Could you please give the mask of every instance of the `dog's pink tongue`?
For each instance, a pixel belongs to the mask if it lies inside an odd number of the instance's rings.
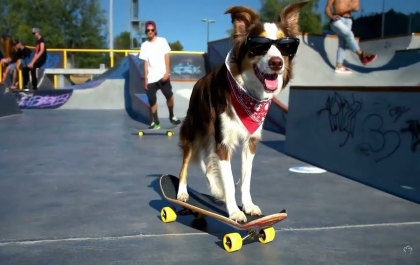
[[[264,79],[264,82],[267,89],[273,91],[277,89],[278,85],[278,80],[277,78],[273,80]]]

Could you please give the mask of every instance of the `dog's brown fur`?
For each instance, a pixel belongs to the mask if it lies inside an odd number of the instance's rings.
[[[230,86],[227,77],[227,66],[224,63],[196,82],[192,92],[186,117],[181,126],[179,137],[179,145],[183,154],[183,160],[181,169],[179,175],[180,183],[187,183],[187,174],[188,166],[191,161],[198,162],[201,150],[206,150],[211,140],[215,143],[215,151],[221,160],[230,161],[231,150],[222,144],[223,137],[222,130],[221,114],[225,113],[229,118],[233,119],[234,115],[231,105]],[[234,31],[232,35],[233,41],[232,56],[232,60],[230,64],[231,73],[235,77],[239,76],[244,69],[252,66],[251,62],[256,59],[249,56],[245,43],[247,37],[256,36],[261,36],[265,33],[263,24],[259,20],[259,15],[250,8],[238,6],[228,8],[225,14],[231,14]],[[299,32],[297,21],[300,8],[308,2],[303,2],[287,7],[280,15],[281,20],[278,22],[278,26],[286,37],[296,37]],[[286,66],[286,70],[283,77],[283,88],[288,84],[292,77],[292,63],[290,58],[284,58],[284,62]],[[248,144],[251,152],[255,153],[257,145],[258,139],[251,138]]]

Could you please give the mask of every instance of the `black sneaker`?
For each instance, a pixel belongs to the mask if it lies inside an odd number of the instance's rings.
[[[170,122],[175,125],[178,125],[182,122],[175,116],[171,117],[170,118]]]

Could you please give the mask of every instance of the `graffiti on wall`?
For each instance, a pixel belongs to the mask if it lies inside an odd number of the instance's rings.
[[[406,127],[402,128],[401,131],[402,133],[406,133],[410,134],[411,138],[411,150],[412,152],[416,152],[417,150],[417,148],[420,144],[420,119],[416,120],[407,120],[406,123]]]
[[[57,93],[51,92],[53,93],[39,93],[38,91],[34,93],[28,92],[16,92],[15,95],[18,104],[21,109],[53,109],[58,108],[65,104],[70,98],[72,94],[72,91],[68,91],[64,90]]]
[[[379,162],[389,157],[397,151],[401,143],[401,139],[398,131],[385,126],[384,117],[378,114],[370,114],[363,119],[361,134],[362,142],[356,146],[356,152],[357,152],[365,156],[371,156],[377,153],[375,162]]]
[[[170,68],[171,80],[174,81],[193,80],[197,80],[202,77],[206,74],[206,59],[204,54],[189,54],[185,53],[179,54],[173,53],[175,54],[170,54]],[[141,59],[137,62],[139,63],[138,67],[143,72],[144,63]],[[138,54],[131,54],[134,56],[138,56]]]
[[[353,98],[350,101],[336,93],[334,95],[328,96],[324,107],[317,112],[318,116],[325,112],[327,113],[329,120],[329,124],[331,132],[335,132],[336,131],[344,133],[344,138],[340,144],[340,147],[344,146],[350,138],[354,138],[354,133],[357,115],[360,111],[362,107],[362,102],[358,101]]]
[[[171,78],[178,79],[198,79],[205,75],[206,70],[205,65],[204,54],[171,54]]]
[[[328,118],[329,130],[331,133],[342,134],[344,138],[338,142],[339,147],[343,147],[349,144],[353,146],[356,153],[365,157],[372,157],[376,163],[383,161],[395,154],[401,148],[405,147],[402,140],[405,133],[411,136],[411,143],[408,149],[415,153],[417,148],[420,144],[420,120],[416,119],[411,119],[408,117],[417,115],[410,106],[397,105],[381,102],[375,102],[367,106],[362,104],[362,100],[356,99],[354,95],[347,97],[335,91],[334,94],[327,96],[324,106],[316,113],[319,118]]]

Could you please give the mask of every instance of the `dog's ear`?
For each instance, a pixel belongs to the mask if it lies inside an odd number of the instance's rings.
[[[284,8],[278,18],[278,20],[279,26],[286,35],[295,37],[295,36],[299,35],[300,31],[299,26],[299,14],[302,7],[306,5],[309,1],[309,0],[305,1],[304,1],[293,4],[288,5],[286,8]]]
[[[233,25],[234,32],[233,33],[233,37],[241,36],[246,35],[249,29],[249,28],[254,22],[255,21],[259,19],[259,15],[253,10],[247,7],[239,6],[232,6],[234,7],[229,7],[225,12],[224,14],[231,14],[231,21]]]

